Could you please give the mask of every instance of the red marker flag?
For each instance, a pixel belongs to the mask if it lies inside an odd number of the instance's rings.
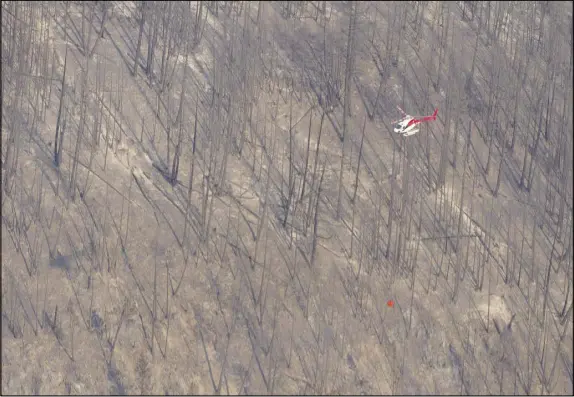
[[[394,301],[392,300],[388,300],[387,302],[387,306],[389,307],[393,307],[394,305]]]

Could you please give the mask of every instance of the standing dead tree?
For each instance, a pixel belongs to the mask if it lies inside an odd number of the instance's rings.
[[[319,156],[321,139],[324,119],[325,117],[325,110],[323,110],[320,122],[318,136],[317,141],[314,158],[314,162],[312,180],[310,190],[313,191],[315,184],[317,180],[317,167],[319,160]],[[307,223],[305,221],[305,233],[307,233],[307,230],[310,224],[310,220],[312,211],[313,195],[309,193],[308,208],[306,214]]]
[[[355,224],[356,206],[357,208],[356,201],[357,193],[359,182],[359,176],[361,164],[363,153],[363,147],[367,117],[367,114],[365,114],[363,124],[360,144],[358,158],[357,167],[355,175],[355,181],[353,185],[353,195],[351,201],[353,206],[351,228],[351,239],[350,256],[353,257],[353,243],[355,239]]]
[[[80,117],[74,152],[70,181],[70,196],[72,201],[75,201],[76,185],[81,143],[83,138],[87,115],[87,100],[89,87],[88,86],[88,80],[90,62],[88,57],[86,59],[86,63],[82,72],[82,76],[80,96]]]
[[[500,94],[501,66],[503,57],[495,49],[491,49],[492,59],[489,72],[490,72],[490,76],[488,102],[486,114],[485,127],[487,137],[484,138],[488,140],[488,154],[486,164],[484,168],[485,173],[488,177],[491,163],[493,145],[500,132],[498,121],[498,115],[500,107]]]
[[[147,14],[148,4],[151,2],[145,1],[137,1],[137,6],[139,25],[139,29],[138,38],[136,46],[136,51],[134,57],[134,64],[132,74],[134,76],[136,76],[139,63],[139,60],[141,52],[141,46]]]
[[[345,93],[343,109],[343,133],[341,139],[341,160],[339,174],[339,188],[338,193],[336,215],[337,219],[341,219],[342,213],[342,195],[344,187],[343,180],[343,174],[345,154],[345,141],[347,133],[349,113],[350,113],[351,85],[353,72],[354,54],[354,40],[356,27],[357,11],[358,3],[351,2],[350,6],[349,25],[347,35],[346,61],[345,78]]]
[[[200,44],[206,24],[207,17],[209,12],[204,8],[204,1],[196,1],[195,20],[193,31],[193,40],[191,48],[194,49]],[[191,8],[191,1],[190,6]]]
[[[110,3],[105,1],[101,2],[82,1],[81,4],[80,40],[80,50],[83,56],[90,58],[92,57],[100,40],[104,35],[104,28],[108,12],[111,6]],[[95,30],[97,16],[98,12],[100,15],[99,32]],[[95,34],[96,37],[92,44],[92,38]],[[69,14],[67,18],[72,18],[73,14]]]
[[[28,77],[36,73],[36,67],[35,56],[39,55],[39,47],[35,41],[37,29],[31,28],[35,26],[37,21],[37,5],[31,3],[13,2],[11,9],[3,6],[2,36],[8,39],[2,40],[3,60],[6,52],[8,61],[6,65],[2,64],[2,116],[7,120],[6,124],[8,132],[4,159],[2,164],[3,174],[3,191],[9,196],[12,192],[14,177],[17,171],[17,165],[21,147],[20,130],[31,127],[25,115],[30,114],[33,106],[31,91],[32,85]],[[5,108],[10,110],[4,112]],[[7,23],[4,22],[6,17]]]
[[[285,228],[286,226],[293,199],[295,192],[295,161],[294,140],[294,136],[292,114],[293,107],[292,106],[293,95],[293,91],[291,88],[290,99],[289,124],[289,165],[288,180],[287,193],[285,201],[285,214],[281,225]]]
[[[184,17],[181,3],[167,2],[166,1],[162,19],[161,38],[162,51],[159,78],[160,90],[162,92],[171,85],[177,62],[171,60],[175,57],[177,59],[182,40],[187,40],[186,25],[183,20]]]
[[[184,66],[183,64],[184,73],[181,84],[180,100],[176,117],[173,126],[178,128],[177,140],[176,144],[170,177],[170,181],[173,185],[177,182],[177,178],[179,171],[179,165],[182,148],[182,140],[185,135],[184,122],[184,104],[186,92],[186,87],[188,71],[187,63],[188,55],[186,54]]]
[[[307,142],[307,146],[305,160],[305,165],[303,171],[301,192],[299,196],[299,202],[302,200],[305,194],[305,188],[308,169],[309,161],[310,148],[311,138],[312,129],[313,109],[309,112],[309,122]]]
[[[159,5],[155,2],[150,2],[149,6],[145,9],[148,11],[149,20],[148,25],[148,33],[147,37],[148,45],[147,51],[146,70],[146,74],[151,83],[151,81],[153,74],[153,64],[156,46],[158,38],[159,26],[157,11],[159,9]]]
[[[323,179],[325,168],[325,164],[323,164],[321,174],[318,185],[316,195],[315,202],[315,206],[313,220],[313,231],[312,240],[311,257],[310,262],[313,266],[315,264],[317,245],[318,238],[319,218],[319,207],[321,200],[321,194]]]
[[[445,184],[446,172],[448,161],[448,156],[449,140],[451,133],[451,121],[453,118],[453,113],[452,109],[453,105],[453,100],[456,101],[454,85],[456,82],[456,77],[452,75],[455,73],[455,63],[454,50],[452,47],[452,42],[449,50],[447,55],[449,58],[449,72],[446,90],[446,106],[444,112],[445,116],[443,138],[441,144],[441,153],[438,171],[438,179],[437,184],[443,188]],[[454,129],[454,136],[459,133]],[[454,33],[451,37],[454,37]]]
[[[319,95],[319,103],[325,111],[330,112],[340,103],[344,82],[344,72],[342,65],[342,61],[343,57],[339,53],[336,46],[332,44],[332,34],[326,22],[323,26],[323,34],[322,59],[320,63],[321,73],[321,92]]]
[[[62,81],[60,95],[60,100],[57,118],[56,123],[56,128],[54,142],[54,162],[57,168],[59,167],[61,160],[62,147],[63,143],[64,131],[63,124],[65,95],[66,85],[66,75],[68,56],[68,49],[66,46],[66,51],[64,63],[64,69],[62,77]]]
[[[440,34],[439,51],[438,58],[437,73],[437,77],[436,81],[434,85],[435,90],[439,91],[441,81],[442,69],[444,58],[447,53],[448,39],[451,17],[451,8],[452,2],[446,2],[442,1],[440,4],[440,25],[442,28]]]

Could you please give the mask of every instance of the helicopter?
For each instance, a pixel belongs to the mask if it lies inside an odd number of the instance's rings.
[[[433,115],[420,118],[416,118],[405,113],[401,108],[397,106],[403,117],[399,120],[393,122],[394,132],[400,134],[404,136],[408,136],[416,134],[419,130],[419,124],[423,122],[432,121],[436,120],[438,112],[438,108],[434,111]]]

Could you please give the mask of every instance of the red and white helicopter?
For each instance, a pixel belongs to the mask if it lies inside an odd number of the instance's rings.
[[[397,106],[398,110],[402,113],[403,118],[399,120],[392,123],[393,124],[394,132],[400,134],[404,136],[408,136],[413,135],[419,131],[419,124],[423,122],[432,121],[436,120],[438,112],[438,107],[434,112],[432,116],[427,116],[420,118],[416,118],[405,113],[401,108]]]

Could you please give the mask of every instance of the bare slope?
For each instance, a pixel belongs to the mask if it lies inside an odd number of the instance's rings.
[[[572,393],[572,51],[570,3],[444,2],[388,3],[362,2],[145,2],[75,3],[3,2],[2,209],[2,393],[176,394],[251,393],[481,394]],[[389,122],[397,117],[396,104],[416,116],[438,106],[439,118],[408,140],[392,134]],[[55,147],[62,147],[60,165],[54,162]]]

